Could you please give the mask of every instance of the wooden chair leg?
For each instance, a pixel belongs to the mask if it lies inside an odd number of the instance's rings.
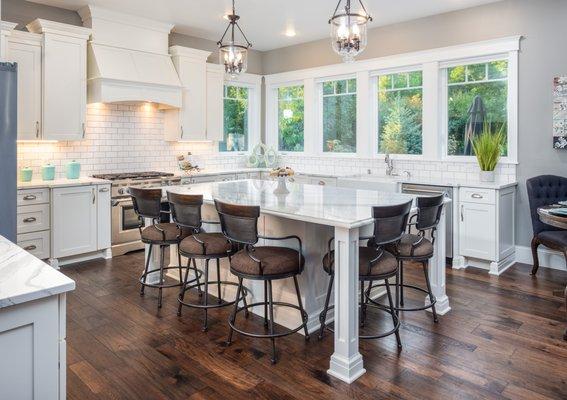
[[[535,236],[534,236],[531,242],[531,246],[533,261],[533,267],[531,273],[531,275],[536,275],[537,272],[539,268],[539,261],[538,254],[537,250],[540,244],[539,239]]]

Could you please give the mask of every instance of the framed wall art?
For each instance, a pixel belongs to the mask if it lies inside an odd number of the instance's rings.
[[[559,77],[554,78],[553,105],[553,144],[555,149],[567,149],[567,76]]]

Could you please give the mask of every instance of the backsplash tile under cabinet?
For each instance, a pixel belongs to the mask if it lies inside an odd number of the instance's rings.
[[[145,103],[120,103],[116,104],[90,104],[87,109],[86,135],[84,140],[69,142],[18,142],[18,168],[29,166],[33,168],[35,179],[39,179],[41,166],[49,162],[56,166],[56,178],[64,178],[66,164],[70,161],[75,160],[81,163],[81,176],[88,176],[99,173],[127,172],[147,170],[155,170],[167,172],[178,172],[176,157],[189,151],[194,154],[193,159],[200,167],[211,169],[224,169],[241,168],[245,166],[245,157],[221,155],[215,149],[216,143],[202,142],[185,143],[169,142],[164,141],[164,113],[153,104]]]

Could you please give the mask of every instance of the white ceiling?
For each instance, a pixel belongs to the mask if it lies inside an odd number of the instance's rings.
[[[337,0],[236,0],[237,14],[241,15],[241,26],[256,50],[264,51],[328,37],[329,28],[327,22],[337,4]],[[35,2],[75,10],[88,4],[94,5],[175,24],[175,31],[194,36],[217,41],[220,37],[227,23],[222,17],[229,12],[231,0],[29,0]],[[381,26],[498,1],[499,0],[363,0],[367,10],[375,18],[370,27]],[[289,37],[284,34],[290,29],[296,32],[296,37]]]

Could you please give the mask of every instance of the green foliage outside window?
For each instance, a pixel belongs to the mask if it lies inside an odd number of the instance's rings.
[[[345,80],[331,81],[323,83],[323,113],[322,117],[323,127],[323,152],[349,153],[356,153],[356,79]]]
[[[248,148],[248,109],[249,89],[245,87],[231,86],[226,85],[224,89],[223,103],[224,109],[224,140],[219,143],[219,151],[225,152],[230,151],[246,151]]]
[[[295,152],[304,150],[304,86],[291,86],[289,87],[283,87],[278,89],[278,147],[280,151],[286,151]]]
[[[422,154],[422,71],[385,75],[378,77],[378,102],[379,112],[378,147],[380,153],[401,154]]]
[[[447,70],[448,82],[448,155],[464,155],[465,149],[465,135],[467,122],[469,118],[469,110],[476,96],[481,96],[486,112],[485,121],[490,123],[494,131],[498,132],[503,130],[504,139],[501,146],[501,156],[507,156],[507,114],[508,86],[507,81],[508,61],[495,61],[487,63],[452,67]]]

